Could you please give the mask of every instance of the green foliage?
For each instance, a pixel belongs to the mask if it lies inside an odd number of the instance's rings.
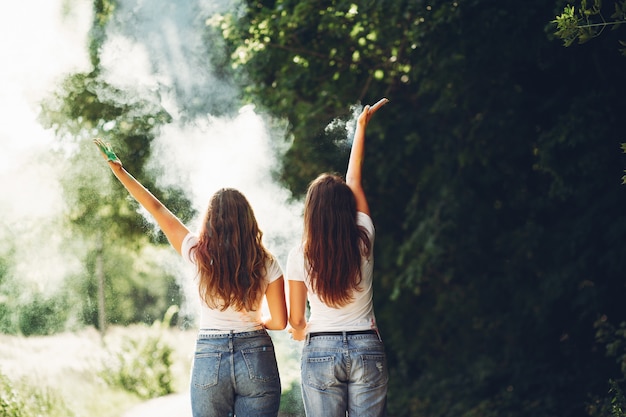
[[[75,152],[66,156],[68,163],[63,183],[67,201],[68,219],[75,228],[91,235],[99,231],[106,240],[119,236],[130,241],[145,234],[145,221],[137,210],[137,204],[127,197],[127,192],[117,184],[113,184],[103,165],[94,170],[93,165],[97,159],[97,151],[90,139],[101,137],[112,144],[127,169],[142,180],[147,187],[182,218],[188,220],[194,213],[182,191],[174,188],[159,189],[156,185],[154,176],[143,169],[150,155],[150,144],[161,126],[172,119],[160,106],[158,98],[154,93],[122,91],[101,79],[97,70],[87,74],[73,74],[67,77],[57,93],[44,103],[41,119],[43,125],[56,131],[58,137],[65,141],[76,142]],[[165,243],[164,236],[158,234],[158,242]]]
[[[619,367],[621,374],[608,380],[608,395],[599,395],[593,398],[588,407],[588,414],[592,417],[626,417],[626,398],[624,394],[624,388],[626,380],[626,322],[621,322],[619,326],[615,326],[609,322],[607,316],[602,316],[595,322],[596,334],[596,339],[598,343],[604,346],[607,357],[614,358]]]
[[[585,43],[594,38],[600,36],[605,29],[609,27],[613,29],[618,28],[621,24],[626,23],[626,1],[619,1],[617,0],[613,2],[614,8],[612,14],[610,15],[611,21],[607,21],[604,16],[602,10],[602,0],[593,0],[593,5],[588,5],[587,0],[581,0],[579,9],[572,5],[566,5],[561,14],[557,16],[551,23],[555,25],[555,35],[562,40],[565,46],[570,46],[577,41],[581,44]],[[626,46],[626,42],[619,40],[619,45]],[[621,49],[622,54],[626,55],[626,48]]]
[[[22,417],[25,415],[23,411],[24,405],[22,398],[19,395],[14,389],[11,383],[5,375],[0,374],[0,411],[2,412],[2,416],[13,417]]]
[[[167,248],[153,248],[145,238],[143,248],[134,252],[128,252],[125,248],[113,246],[104,249],[105,288],[106,312],[107,322],[119,325],[127,325],[134,323],[152,324],[157,319],[164,316],[172,304],[182,305],[182,293],[175,276],[168,271],[167,262],[178,254]],[[68,286],[72,289],[74,305],[81,311],[82,323],[98,327],[97,278],[95,274],[95,253],[91,252],[86,257],[86,272],[68,278]]]
[[[95,254],[92,250],[85,255],[85,270],[67,276],[59,289],[43,291],[32,286],[18,281],[11,271],[0,280],[0,333],[31,335],[48,335],[86,325],[98,327],[97,282],[95,275]],[[123,325],[134,323],[142,323],[151,324],[157,319],[164,316],[172,304],[182,305],[182,291],[168,264],[177,260],[177,254],[168,247],[154,247],[144,238],[143,247],[136,251],[129,251],[123,247],[107,247],[105,251],[106,286],[105,291],[107,322]],[[75,253],[78,257],[83,254],[84,248],[75,247]],[[167,325],[176,325],[170,320]]]
[[[626,417],[626,398],[622,389],[615,380],[610,380],[609,383],[610,386],[609,393],[611,396],[611,417]]]
[[[26,336],[35,335],[49,335],[64,330],[71,310],[64,295],[53,296],[44,298],[41,294],[36,293],[33,298],[26,304],[21,306],[18,313],[18,326],[20,333]]]
[[[403,1],[390,3],[374,2],[320,1],[300,2],[296,1],[260,2],[244,2],[244,14],[210,19],[211,30],[221,30],[230,48],[232,60],[232,70],[243,86],[245,97],[257,105],[270,109],[275,115],[287,118],[291,124],[287,137],[294,140],[286,156],[282,178],[294,191],[303,192],[311,178],[323,171],[343,170],[346,158],[345,153],[337,152],[333,138],[324,135],[324,127],[335,117],[350,117],[346,99],[353,104],[368,97],[379,97],[386,93],[406,87],[410,82],[421,78],[415,71],[412,55],[420,45],[423,37],[422,28],[428,29],[434,20],[445,19],[456,13],[456,6],[448,4],[428,9],[423,2]]]
[[[41,416],[52,417],[71,417],[75,415],[66,405],[62,398],[54,392],[49,389],[34,386],[24,381],[15,383],[0,371],[0,416],[5,417],[37,417]]]
[[[0,252],[0,333],[30,335],[48,335],[68,328],[71,316],[74,311],[69,300],[70,292],[64,287],[46,293],[25,281],[22,277],[17,277],[15,269],[17,261],[15,251],[15,238],[10,234],[5,234],[1,239],[9,247]]]
[[[157,187],[156,182],[157,173],[147,170],[146,164],[150,156],[150,145],[162,126],[170,122],[172,118],[161,104],[161,99],[157,92],[144,89],[120,89],[107,80],[101,73],[100,53],[106,40],[107,26],[118,11],[117,2],[112,0],[94,0],[94,18],[89,38],[89,49],[92,68],[89,72],[69,74],[54,93],[42,103],[41,122],[44,127],[54,130],[60,142],[57,157],[63,160],[65,168],[61,182],[66,204],[65,219],[70,231],[66,235],[67,246],[75,249],[76,256],[82,258],[87,274],[70,277],[72,287],[76,292],[76,303],[81,306],[85,323],[99,325],[98,314],[104,309],[107,320],[123,324],[137,321],[150,322],[162,315],[169,305],[180,300],[180,293],[173,276],[162,272],[156,261],[140,254],[141,248],[167,244],[165,236],[146,220],[135,201],[128,197],[127,191],[113,179],[106,165],[102,162],[92,139],[97,136],[111,143],[126,168],[131,172],[167,206],[185,222],[196,215],[184,190],[173,187]],[[104,283],[105,307],[98,305],[98,283]],[[102,262],[106,268],[102,272],[95,266]]]
[[[291,385],[281,393],[280,409],[279,409],[281,416],[288,417],[298,417],[305,416],[300,383],[299,381],[293,381]]]
[[[117,351],[111,352],[110,357],[103,365],[103,370],[99,373],[109,385],[121,388],[135,394],[144,399],[152,398],[173,393],[173,379],[171,367],[173,363],[172,355],[174,350],[158,333],[152,332],[141,337],[127,337],[123,339],[121,347]]]
[[[624,396],[623,388],[618,381],[611,379],[608,383],[608,395],[603,397],[595,397],[587,407],[587,412],[590,417],[622,417],[626,416],[625,409],[626,411],[626,399]],[[623,386],[623,381],[621,383]]]
[[[14,322],[13,317],[13,310],[6,301],[5,302],[0,303],[0,333],[7,334],[12,334],[16,333],[16,327],[13,322]]]
[[[3,242],[0,254],[0,333],[16,333],[15,316],[15,311],[14,307],[16,300],[16,288],[13,282],[13,275],[12,271],[15,262],[14,257],[14,250],[13,243],[5,233],[0,241]]]
[[[578,416],[586,412],[586,400],[606,391],[606,383],[615,374],[615,364],[598,352],[593,332],[595,318],[604,314],[625,321],[623,273],[626,268],[622,239],[626,232],[625,195],[618,183],[624,169],[615,145],[623,140],[622,111],[626,104],[623,60],[608,41],[597,41],[592,49],[565,50],[546,37],[545,18],[564,6],[538,0],[519,2],[460,1],[456,2],[287,1],[246,1],[236,14],[212,19],[209,30],[221,30],[230,48],[233,71],[251,101],[288,120],[290,148],[283,161],[282,180],[298,196],[320,171],[344,171],[348,155],[323,128],[336,118],[348,120],[350,105],[372,103],[384,95],[391,100],[370,122],[363,177],[377,231],[375,310],[388,351],[391,376],[389,399],[391,416]]]

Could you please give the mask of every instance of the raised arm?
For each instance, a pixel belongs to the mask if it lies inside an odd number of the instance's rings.
[[[346,182],[355,196],[356,200],[357,211],[370,215],[369,206],[362,185],[362,171],[365,143],[365,132],[370,119],[375,112],[390,100],[383,98],[372,106],[366,105],[358,118],[346,174]]]
[[[180,254],[181,252],[182,241],[189,232],[186,226],[172,213],[148,190],[124,169],[121,162],[109,145],[99,139],[93,141],[98,147],[113,173],[128,191],[154,218],[174,249]]]

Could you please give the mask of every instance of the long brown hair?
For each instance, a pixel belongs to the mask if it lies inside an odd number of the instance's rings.
[[[304,208],[304,256],[307,263],[312,289],[323,302],[333,307],[342,307],[352,300],[352,291],[357,290],[361,280],[361,256],[370,256],[371,243],[364,228],[358,226],[356,222],[356,202],[352,191],[340,176],[333,174],[322,174],[309,185]]]
[[[231,306],[236,310],[252,311],[258,309],[264,289],[264,277],[266,269],[266,262],[271,256],[262,243],[262,232],[259,228],[251,206],[243,194],[233,188],[222,188],[211,197],[195,251],[196,261],[200,278],[199,291],[201,297],[209,307],[224,310]]]

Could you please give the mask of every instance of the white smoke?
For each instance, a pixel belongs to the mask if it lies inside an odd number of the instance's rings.
[[[301,203],[289,203],[290,194],[272,179],[271,173],[278,161],[271,143],[285,132],[272,132],[252,106],[234,107],[238,93],[235,87],[215,75],[210,60],[210,50],[218,46],[205,43],[203,36],[207,17],[212,13],[224,11],[229,2],[224,3],[200,1],[176,2],[163,1],[146,3],[140,0],[123,0],[118,17],[111,27],[101,56],[107,82],[122,88],[143,88],[158,91],[162,104],[173,117],[173,121],[161,130],[161,135],[153,141],[150,166],[157,174],[159,186],[177,186],[188,192],[198,216],[189,227],[197,228],[211,195],[221,187],[238,188],[250,201],[260,226],[264,233],[264,242],[284,267],[289,249],[300,241],[301,219]],[[196,290],[191,283],[188,269],[180,269],[180,282],[191,304],[183,307],[184,312],[195,309]]]
[[[206,18],[212,13],[226,11],[232,2],[224,1],[190,0],[186,2],[122,0],[108,29],[100,56],[105,80],[130,95],[143,91],[157,92],[163,106],[174,118],[154,141],[150,166],[157,173],[159,185],[180,187],[187,193],[200,217],[203,213],[213,192],[222,187],[233,187],[242,191],[250,201],[264,234],[264,242],[284,267],[288,250],[300,240],[302,204],[289,202],[290,194],[273,180],[272,171],[277,165],[277,155],[271,143],[285,132],[272,131],[252,106],[236,107],[238,90],[227,81],[216,76],[211,65],[209,50],[218,46],[208,44],[203,36]],[[71,269],[80,267],[79,262],[61,249],[61,226],[55,223],[63,207],[63,195],[59,180],[63,164],[52,155],[52,148],[58,145],[53,132],[42,128],[37,121],[40,103],[58,89],[59,82],[70,73],[91,71],[88,55],[88,34],[92,20],[92,2],[88,0],[30,0],[7,4],[0,15],[0,54],[3,58],[0,73],[0,196],[1,234],[12,241],[11,248],[2,247],[0,251],[15,250],[15,259],[29,259],[36,252],[41,262],[36,263],[19,261],[14,272],[27,282],[44,289],[58,284]],[[196,292],[188,287],[189,277],[180,277],[190,300]],[[101,162],[94,150],[94,163]],[[196,218],[191,228],[198,226]]]
[[[40,101],[54,91],[57,82],[69,72],[83,70],[88,67],[88,56],[86,48],[86,36],[91,23],[91,2],[87,0],[66,1],[68,8],[64,9],[61,0],[30,0],[4,4],[0,16],[0,55],[3,61],[0,70],[0,210],[3,238],[10,241],[16,259],[31,260],[17,263],[15,272],[25,284],[31,283],[42,290],[56,286],[73,264],[60,251],[61,241],[56,224],[51,220],[62,209],[62,193],[57,179],[60,167],[58,162],[49,156],[54,138],[52,133],[42,128],[37,121]],[[39,262],[31,262],[36,252]]]
[[[106,81],[122,89],[158,91],[161,103],[175,119],[163,128],[159,137],[152,142],[152,159],[149,165],[157,172],[159,185],[180,187],[188,192],[196,210],[202,215],[212,194],[221,187],[233,187],[243,192],[250,201],[264,234],[266,244],[284,265],[288,248],[299,241],[301,206],[296,203],[289,203],[290,194],[272,179],[271,173],[278,161],[271,143],[285,132],[272,132],[252,106],[235,107],[238,90],[227,81],[220,79],[214,73],[210,59],[210,51],[219,46],[208,44],[204,36],[207,18],[212,13],[225,12],[232,2],[202,1],[173,2],[161,1],[123,0],[107,33],[107,41],[102,48],[101,61]]]
[[[359,104],[355,104],[350,107],[350,114],[349,118],[341,117],[334,119],[325,127],[325,132],[328,134],[334,134],[335,140],[335,145],[340,149],[347,151],[351,148],[358,118],[363,109],[363,105]]]

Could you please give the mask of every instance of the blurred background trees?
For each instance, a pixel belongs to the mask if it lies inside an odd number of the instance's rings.
[[[350,105],[372,103],[386,95],[391,101],[369,125],[365,180],[377,230],[376,312],[390,354],[391,386],[389,395],[391,415],[456,416],[569,416],[603,413],[610,380],[623,382],[623,374],[595,332],[607,322],[617,326],[624,320],[624,277],[625,189],[619,184],[625,164],[619,147],[625,136],[622,121],[626,100],[624,78],[626,62],[619,52],[620,31],[607,31],[586,45],[563,49],[553,19],[563,11],[564,2],[410,1],[247,1],[238,12],[210,20],[209,30],[220,32],[228,40],[232,61],[224,64],[242,84],[246,98],[289,120],[289,149],[283,162],[282,181],[298,196],[314,176],[325,170],[344,172],[348,149],[335,146],[336,139],[324,129],[336,116],[348,120]]]
[[[167,242],[163,234],[142,215],[139,205],[127,195],[126,190],[114,182],[105,166],[93,166],[93,157],[98,151],[92,143],[93,138],[102,137],[111,142],[117,151],[124,155],[123,162],[129,171],[140,177],[143,183],[182,219],[188,221],[195,213],[182,189],[156,186],[156,172],[146,167],[150,154],[150,144],[163,125],[171,121],[171,117],[163,108],[157,92],[144,90],[126,91],[107,83],[101,75],[101,50],[107,36],[106,28],[115,11],[116,2],[96,0],[88,47],[92,68],[90,72],[69,74],[50,97],[42,103],[40,121],[43,126],[54,131],[59,143],[48,151],[47,156],[63,166],[60,183],[63,195],[64,207],[62,219],[54,219],[43,235],[60,239],[65,250],[81,263],[79,270],[71,273],[54,292],[25,288],[19,276],[13,276],[11,268],[16,261],[10,239],[2,247],[0,267],[0,300],[5,302],[0,309],[0,328],[4,333],[47,334],[91,324],[104,334],[108,322],[123,325],[139,322],[151,323],[161,319],[171,305],[181,306],[183,294],[173,273],[163,267],[167,252],[159,253]],[[46,239],[40,239],[41,244],[46,244]]]
[[[288,126],[285,136],[277,139],[276,149],[287,148],[279,172],[280,181],[299,199],[310,181],[322,171],[345,172],[349,147],[346,142],[354,108],[387,97],[390,101],[369,124],[364,180],[377,229],[375,312],[388,350],[391,375],[389,410],[391,416],[558,417],[621,415],[626,357],[625,271],[626,189],[621,183],[626,161],[619,147],[626,141],[624,126],[626,58],[622,54],[623,26],[613,25],[589,42],[562,47],[566,38],[556,22],[568,10],[564,1],[491,2],[482,0],[428,1],[257,0],[236,2],[231,13],[207,15],[204,38],[211,48],[211,61],[223,82],[236,82],[242,91],[229,105],[253,102],[257,110]],[[118,12],[117,1],[96,0],[90,48],[93,71],[70,75],[45,105],[42,120],[66,146],[54,151],[69,168],[63,189],[67,204],[63,228],[65,240],[81,260],[84,272],[68,278],[68,289],[55,301],[34,299],[31,319],[77,307],[83,323],[102,326],[97,317],[98,271],[101,266],[109,322],[152,321],[181,297],[175,279],[152,262],[163,236],[146,234],[150,227],[121,187],[110,186],[111,177],[80,162],[92,150],[89,138],[102,135],[112,139],[126,166],[184,219],[192,218],[185,190],[157,187],[156,174],[146,168],[151,142],[171,120],[155,91],[122,92],[99,78],[100,51],[109,17]],[[37,333],[56,331],[55,323],[36,329],[19,329],[18,302],[9,283],[13,267],[11,242],[0,244],[1,330]],[[605,17],[617,12],[624,2],[577,2],[574,17],[598,18],[596,4]],[[197,108],[212,108],[194,100]]]

